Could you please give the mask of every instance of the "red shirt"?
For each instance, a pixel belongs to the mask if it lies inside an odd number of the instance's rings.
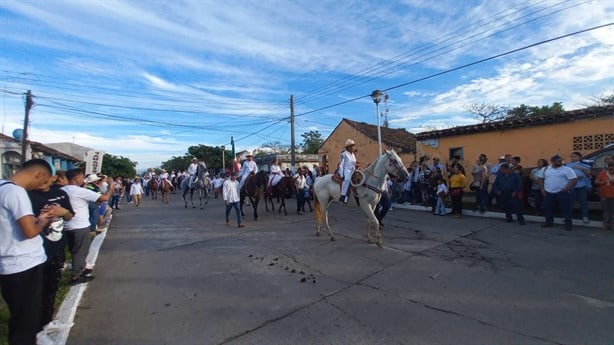
[[[598,175],[594,183],[598,185],[599,196],[603,198],[614,198],[614,178],[610,178],[606,170],[602,170]]]

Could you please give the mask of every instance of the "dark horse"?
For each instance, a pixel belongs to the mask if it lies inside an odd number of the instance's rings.
[[[283,206],[284,215],[288,216],[287,215],[285,200],[288,194],[291,196],[296,194],[296,188],[294,180],[291,176],[283,176],[280,181],[269,189],[268,188],[264,198],[265,202],[266,210],[269,211],[268,205],[270,201],[272,211],[275,211],[274,199],[278,199],[280,204],[278,211],[280,214]]]
[[[152,199],[153,200],[157,200],[157,196],[159,188],[159,184],[156,177],[152,177],[148,183],[148,188],[150,192]]]
[[[200,208],[203,209],[205,204],[207,204],[209,199],[208,193],[208,189],[210,181],[207,176],[207,168],[203,164],[199,164],[198,166],[196,175],[192,184],[192,186],[189,186],[189,177],[184,178],[181,183],[181,187],[183,191],[183,197],[185,204],[185,208],[189,207],[188,206],[188,201],[186,196],[190,191],[190,201],[193,208],[197,207],[194,205],[193,196],[195,191],[197,191],[199,199],[200,204]]]
[[[260,171],[254,175],[249,175],[240,192],[240,203],[241,215],[245,216],[243,212],[243,205],[245,197],[249,197],[249,199],[253,207],[254,211],[254,219],[258,220],[258,215],[257,210],[260,199],[264,194],[264,189],[266,188],[268,181],[268,172],[264,171]]]

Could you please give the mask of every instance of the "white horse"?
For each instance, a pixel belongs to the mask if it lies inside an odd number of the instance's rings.
[[[381,198],[381,194],[385,187],[387,173],[397,176],[402,179],[407,178],[409,174],[399,156],[393,151],[387,151],[372,164],[361,171],[364,177],[360,184],[356,186],[356,194],[350,194],[348,205],[351,206],[360,206],[367,217],[366,232],[365,236],[369,243],[374,243],[370,231],[371,226],[375,227],[377,240],[376,244],[380,247],[382,246],[382,240],[380,230],[380,225],[374,213],[375,208]],[[335,241],[335,237],[330,227],[328,217],[328,209],[331,202],[337,202],[340,195],[340,184],[332,180],[332,174],[328,174],[318,179],[314,185],[315,213],[317,224],[316,223],[317,236],[321,236],[320,229],[324,219],[331,241]],[[354,196],[358,197],[358,205]]]

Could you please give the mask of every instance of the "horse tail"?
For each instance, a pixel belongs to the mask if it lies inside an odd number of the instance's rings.
[[[316,218],[318,224],[322,224],[323,216],[322,212],[322,208],[319,201],[317,194],[314,190],[314,214]]]

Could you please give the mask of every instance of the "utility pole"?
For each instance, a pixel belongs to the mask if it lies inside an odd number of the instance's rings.
[[[294,105],[294,99],[292,94],[290,97],[290,109],[291,113],[290,117],[291,131],[291,161],[292,171],[295,172],[296,156],[295,158],[296,153],[295,146],[295,126]]]
[[[27,144],[28,130],[29,118],[29,114],[31,109],[33,105],[31,90],[28,90],[26,94],[25,107],[25,114],[23,130],[22,141],[21,163],[23,164],[26,160]]]

